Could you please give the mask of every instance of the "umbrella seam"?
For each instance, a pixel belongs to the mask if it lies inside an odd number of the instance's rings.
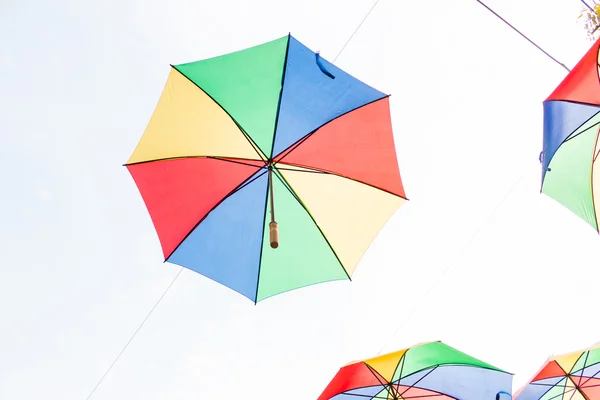
[[[291,39],[291,33],[288,33],[288,39],[286,47],[286,52],[284,60],[281,81],[281,86],[276,113],[276,117],[274,126],[273,137],[272,137],[270,153],[269,158],[272,162],[273,155],[273,151],[276,138],[277,131],[282,100],[286,75],[287,71],[287,64],[288,60],[289,50]]]
[[[563,144],[567,142],[569,137],[566,138],[568,139],[563,140],[559,145],[554,152],[554,153],[548,162],[548,167],[549,169],[550,165],[556,154],[559,151]],[[575,132],[583,126],[598,114],[600,111],[599,111],[593,115],[589,118],[587,119],[578,126],[571,132],[568,134],[570,135],[574,132]],[[561,100],[550,100],[547,102],[559,102],[563,100]],[[543,187],[543,182],[542,184],[542,189]],[[598,107],[598,105],[595,106]],[[545,182],[545,177],[544,180]]]
[[[204,93],[227,114],[230,118],[235,124],[243,135],[245,137],[261,159],[267,155],[263,154],[258,145],[243,128],[240,124],[220,103],[200,86],[182,72],[175,66],[171,64],[171,67],[174,69]]]
[[[305,135],[277,154],[276,158],[281,156],[275,164],[280,162],[288,155],[305,141],[311,136],[323,127],[344,116],[362,108],[370,105],[374,103],[386,99],[392,96],[389,94],[384,94],[383,96],[347,111],[325,122]]]
[[[205,158],[235,163],[248,166],[261,168],[266,164],[264,160],[252,159],[246,158],[211,156],[203,155],[205,156],[177,156],[160,158],[142,161],[125,164],[121,165],[125,167],[150,163],[155,162],[175,160],[197,159],[201,159]],[[263,163],[264,165],[259,167],[259,166],[252,164],[243,162],[238,160],[250,161],[254,161]]]
[[[168,262],[169,258],[174,254],[181,245],[202,222],[216,209],[224,202],[233,195],[251,183],[255,181],[264,175],[266,171],[261,173],[253,178],[252,177],[260,172],[263,167],[256,167],[257,169],[225,196],[213,207],[195,224],[183,238],[175,248],[169,254],[164,261]]]
[[[591,169],[590,176],[590,184],[592,203],[592,207],[594,215],[594,221],[596,225],[596,231],[600,233],[600,228],[598,225],[598,221],[596,207],[594,197],[594,167],[596,155],[596,149],[598,145],[598,141],[600,133],[600,130],[596,134],[596,138],[594,146],[592,153]],[[598,67],[598,63],[596,62],[596,77],[600,82],[600,71]],[[598,53],[595,58],[598,59]],[[587,356],[586,359],[587,361]]]
[[[409,202],[409,198],[405,197],[369,183],[340,174],[329,170],[312,167],[295,163],[281,163],[282,165],[286,165],[295,166],[307,169],[308,170],[288,169],[278,167],[278,170],[295,172],[312,173],[319,173],[328,175],[332,175],[359,183],[384,192],[391,195],[401,198]]]
[[[267,217],[267,210],[269,194],[270,187],[268,183],[265,192],[265,202],[264,209],[265,211],[263,216],[261,241],[259,258],[259,262],[257,276],[256,289],[254,299],[255,306],[258,302],[258,296],[260,280],[260,274],[262,265],[263,257],[264,239],[265,235],[264,233]]]
[[[323,238],[336,258],[340,266],[350,281],[352,280],[350,275],[329,241],[324,233],[302,200],[282,174],[278,172],[274,175],[284,184],[284,186],[296,199],[309,216],[321,234]]]
[[[567,142],[572,140],[580,136],[590,130],[600,125],[600,122],[597,122],[584,130],[580,132],[575,135],[570,136],[565,139],[564,142]],[[595,114],[587,121],[586,122],[590,121],[593,118],[600,114],[600,110],[599,112]],[[573,131],[572,133],[574,133],[578,129],[582,127],[580,125],[580,127]],[[581,125],[583,126],[585,123]]]

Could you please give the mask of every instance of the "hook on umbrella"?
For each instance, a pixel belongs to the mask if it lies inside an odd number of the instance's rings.
[[[323,65],[321,61],[320,53],[318,50],[315,54],[316,58],[316,62],[321,71],[330,78],[335,80],[335,76],[333,75],[328,71],[326,69]]]

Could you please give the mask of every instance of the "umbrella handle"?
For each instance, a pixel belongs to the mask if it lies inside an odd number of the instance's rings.
[[[496,394],[496,400],[502,400],[502,395],[504,395],[508,396],[509,399],[512,399],[512,394],[509,393],[504,391],[501,391]]]
[[[278,229],[277,222],[273,222],[275,221],[269,223],[270,235],[270,244],[272,248],[277,248],[278,246]]]

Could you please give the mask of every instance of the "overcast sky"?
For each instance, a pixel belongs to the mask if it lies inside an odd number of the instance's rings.
[[[410,201],[393,216],[359,264],[353,281],[322,284],[276,296],[258,304],[192,271],[184,271],[91,399],[194,399],[305,400],[317,397],[342,364],[429,340],[439,340],[515,374],[514,390],[527,381],[549,354],[572,351],[599,341],[600,321],[589,308],[597,302],[599,237],[587,224],[539,191],[541,173],[538,157],[542,144],[542,102],[567,73],[473,0],[443,1],[381,0],[335,64],[382,91],[392,94],[391,105],[400,169]],[[283,1],[130,0],[29,2],[5,0],[0,4],[0,167],[3,189],[0,199],[0,399],[84,400],[179,270],[179,266],[163,263],[159,240],[135,185],[124,166],[151,116],[172,64],[197,60],[256,45],[291,33],[299,40],[332,61],[372,5],[373,0]],[[576,20],[581,3],[575,0],[487,0],[492,7],[566,65],[573,66],[591,45]]]

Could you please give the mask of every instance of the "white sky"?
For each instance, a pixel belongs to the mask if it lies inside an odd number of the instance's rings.
[[[393,217],[360,263],[353,281],[322,284],[277,296],[255,305],[241,295],[186,269],[91,399],[268,399],[305,400],[317,397],[343,363],[377,354],[400,325],[406,322],[383,352],[430,340],[440,340],[515,374],[514,390],[527,381],[549,354],[575,350],[599,341],[600,320],[596,316],[599,238],[591,228],[557,203],[539,193],[540,168],[537,158],[542,145],[542,102],[567,73],[473,0],[412,1],[382,0],[336,63],[343,69],[392,96],[391,101],[399,163],[410,201]],[[142,133],[166,81],[170,63],[192,61],[244,48],[290,33],[331,61],[371,6],[373,0],[283,1],[128,0],[31,2],[4,0],[0,5],[0,167],[3,189],[0,202],[0,399],[84,400],[179,269],[178,265],[162,264],[159,242],[137,189],[122,163],[126,161]],[[492,7],[562,62],[572,67],[591,45],[576,20],[581,4],[578,0],[487,0]],[[517,187],[468,246],[469,240],[517,181]]]

